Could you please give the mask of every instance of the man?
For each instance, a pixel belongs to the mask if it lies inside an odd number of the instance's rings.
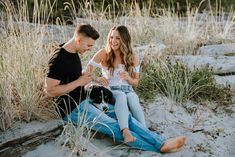
[[[89,127],[94,130],[98,131],[115,138],[115,140],[122,142],[124,140],[118,123],[117,122],[115,113],[111,111],[105,114],[95,107],[87,100],[85,98],[84,86],[92,81],[92,77],[91,73],[87,72],[82,73],[82,67],[80,59],[78,54],[83,54],[88,51],[91,50],[94,45],[96,40],[99,38],[99,34],[91,25],[87,24],[83,24],[76,27],[74,37],[64,44],[63,44],[57,49],[52,57],[49,62],[49,70],[46,77],[45,82],[45,92],[48,96],[53,97],[58,97],[56,102],[58,106],[58,111],[63,119],[66,121],[72,121],[75,125],[80,121],[80,117],[86,115],[82,122],[89,122],[88,128]],[[126,143],[131,146],[139,149],[160,152],[174,152],[179,150],[184,145],[185,141],[185,137],[180,137],[173,139],[165,141],[164,137],[160,135],[150,131],[136,120],[129,115],[129,125],[131,133],[136,139],[134,142]],[[109,109],[114,107],[110,106]]]
[[[82,67],[80,59],[78,53],[83,54],[88,51],[91,50],[95,43],[95,40],[99,38],[99,34],[94,28],[89,25],[79,25],[76,29],[73,38],[66,43],[61,45],[56,51],[52,58],[50,59],[49,64],[49,69],[45,83],[45,90],[47,95],[52,97],[59,96],[57,100],[58,108],[60,114],[63,118],[70,113],[75,109],[79,102],[82,102],[85,98],[84,90],[84,86],[89,83],[92,79],[91,74],[87,73],[82,73]]]

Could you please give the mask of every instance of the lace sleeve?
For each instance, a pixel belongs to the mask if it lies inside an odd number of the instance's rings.
[[[139,73],[140,69],[140,65],[133,67],[133,72],[138,73]]]

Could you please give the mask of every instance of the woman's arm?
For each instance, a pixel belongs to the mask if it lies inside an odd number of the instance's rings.
[[[121,74],[121,79],[123,79],[127,80],[130,85],[134,87],[136,87],[138,85],[139,81],[139,59],[137,54],[135,52],[134,55],[134,65],[135,71],[134,69],[133,73],[131,77],[127,71],[126,73],[126,71]]]
[[[128,77],[127,80],[131,86],[136,87],[138,85],[139,81],[139,73],[134,72],[133,75]]]
[[[101,64],[106,58],[106,50],[104,49],[102,49],[98,51],[89,62],[86,68],[86,72],[93,73],[95,69],[96,67],[97,69],[97,67],[102,69],[103,68]],[[99,83],[104,86],[108,86],[109,83],[107,79],[103,77],[97,77],[97,79],[94,75],[93,80],[98,83]]]
[[[106,50],[104,49],[102,49],[98,51],[92,58],[89,62],[86,68],[86,72],[92,72],[94,71],[96,67],[102,68],[103,67],[99,64],[102,63],[103,59],[104,61],[106,57]]]
[[[136,87],[139,83],[139,76],[140,64],[139,66],[140,62],[139,64],[139,58],[137,54],[135,52],[134,54],[134,66],[133,75],[129,81],[128,81],[132,86]]]

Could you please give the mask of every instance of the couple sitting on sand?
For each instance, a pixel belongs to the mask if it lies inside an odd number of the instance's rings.
[[[149,130],[146,126],[143,112],[139,103],[138,97],[132,87],[137,85],[139,80],[139,62],[137,54],[133,52],[130,34],[126,26],[119,26],[111,28],[107,41],[107,46],[96,53],[89,63],[85,71],[82,72],[82,66],[79,54],[81,55],[92,49],[96,41],[99,37],[99,33],[89,24],[81,24],[76,27],[73,38],[59,47],[49,61],[49,68],[45,82],[45,91],[48,96],[53,97],[58,97],[57,100],[58,110],[60,114],[65,121],[72,121],[75,125],[81,120],[80,117],[86,112],[86,117],[82,121],[90,122],[88,126],[91,129],[102,133],[112,137],[117,141],[124,142],[131,147],[139,149],[164,153],[175,152],[179,151],[184,145],[186,141],[185,137],[181,136],[167,140],[161,135]],[[115,98],[116,102],[114,106],[110,105],[109,108],[109,112],[103,112],[95,107],[86,97],[84,89],[84,86],[92,81],[95,81],[104,86],[109,86]],[[96,65],[101,66],[103,76],[95,79],[92,74]]]

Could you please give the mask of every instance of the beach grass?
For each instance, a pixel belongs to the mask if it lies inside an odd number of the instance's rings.
[[[185,64],[178,62],[174,63],[174,64],[170,62],[168,58],[161,58],[156,63],[155,59],[149,59],[150,61],[148,65],[142,69],[141,77],[139,85],[136,90],[137,90],[139,96],[145,101],[150,101],[154,99],[158,92],[167,97],[180,104],[182,104],[188,100],[192,100],[196,102],[202,102],[209,101],[217,103],[221,106],[227,106],[232,104],[232,95],[228,86],[226,87],[221,87],[215,84],[213,73],[212,69],[208,67],[203,67],[205,68],[190,70]]]
[[[130,30],[133,40],[133,46],[136,47],[148,44],[155,44],[160,41],[167,46],[162,56],[180,54],[191,55],[195,55],[199,47],[203,45],[234,42],[235,18],[235,14],[234,10],[224,13],[223,8],[215,9],[211,8],[203,13],[199,13],[200,4],[198,8],[188,9],[185,16],[180,15],[171,8],[165,8],[153,13],[152,12],[149,4],[141,8],[137,2],[127,7],[124,3],[122,11],[115,14],[111,4],[99,10],[93,7],[95,3],[90,3],[85,0],[81,3],[85,5],[78,11],[74,8],[75,3],[65,3],[64,7],[70,11],[73,24],[68,26],[61,17],[56,18],[55,24],[50,23],[50,17],[53,13],[55,4],[48,1],[35,1],[33,9],[33,17],[29,17],[28,6],[25,0],[20,0],[17,5],[13,5],[12,0],[0,0],[3,10],[1,13],[0,26],[0,118],[0,130],[6,130],[12,126],[15,122],[22,121],[30,121],[36,119],[49,119],[57,117],[55,110],[55,105],[52,100],[44,95],[44,81],[47,70],[47,63],[53,51],[60,43],[65,42],[72,37],[74,29],[77,23],[87,22],[94,26],[100,33],[100,38],[97,42],[94,49],[88,54],[82,57],[84,67],[87,62],[96,51],[105,46],[107,36],[110,29],[113,25],[122,24],[126,25]],[[214,96],[215,92],[220,94],[221,90],[214,87],[211,78],[212,74],[210,70],[206,69],[197,71],[189,71],[185,66],[180,63],[173,65],[164,60],[149,60],[149,63],[141,73],[141,77],[140,84],[137,90],[142,98],[148,100],[153,99],[158,92],[173,99],[178,102],[183,102],[190,99],[196,100],[203,98],[206,88],[211,88],[211,92],[206,94],[206,98],[224,100],[224,97]],[[74,130],[74,128],[68,125],[66,130]],[[83,19],[78,17],[83,12]],[[81,134],[77,135],[75,130],[75,136],[81,136]],[[69,139],[74,138],[72,135]]]

